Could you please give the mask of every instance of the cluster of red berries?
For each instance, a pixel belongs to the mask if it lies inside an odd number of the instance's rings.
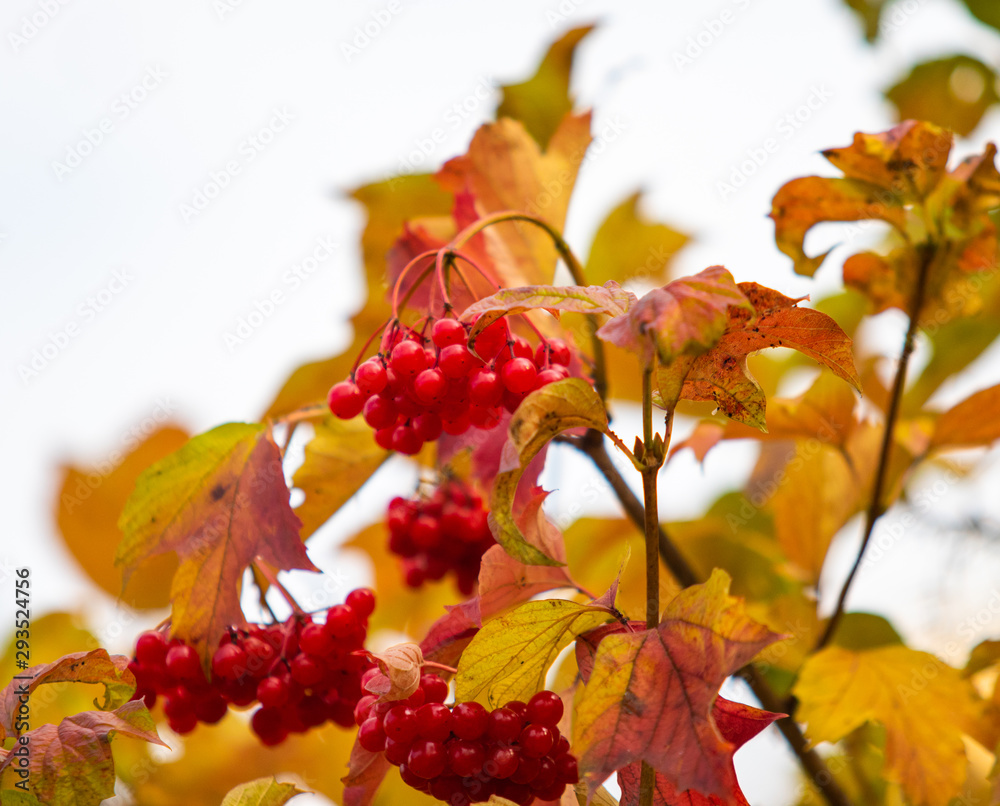
[[[489,528],[482,498],[465,482],[445,479],[430,496],[408,500],[398,497],[390,501],[387,518],[390,551],[402,558],[405,581],[410,588],[419,588],[427,580],[440,580],[450,571],[454,572],[458,587],[463,595],[470,595],[477,583],[482,555],[496,543]]]
[[[531,391],[569,376],[570,348],[561,340],[542,341],[535,350],[523,337],[512,337],[505,319],[500,319],[483,330],[475,340],[476,357],[467,347],[469,326],[451,317],[434,320],[429,335],[398,327],[385,333],[378,355],[360,364],[349,379],[335,384],[329,392],[328,405],[334,416],[348,420],[362,413],[367,424],[375,430],[375,440],[381,447],[408,455],[418,454],[424,443],[434,441],[443,433],[459,436],[471,427],[487,430],[499,424],[504,409],[512,413]]]
[[[577,760],[569,753],[569,743],[556,727],[563,714],[563,701],[552,691],[538,692],[526,703],[515,701],[490,711],[474,701],[445,706],[449,686],[436,675],[423,674],[417,691],[404,701],[381,701],[371,694],[360,699],[355,710],[359,745],[372,752],[384,752],[387,760],[398,767],[405,784],[455,806],[488,801],[492,793],[525,806],[537,798],[558,801],[567,785],[578,782]]]
[[[252,715],[251,726],[264,745],[277,745],[291,733],[302,733],[329,720],[345,728],[353,724],[355,706],[364,694],[361,684],[362,676],[373,664],[361,651],[367,634],[367,618],[374,611],[375,597],[370,588],[352,590],[345,603],[328,609],[324,623],[314,622],[310,616],[292,617],[285,624],[253,625],[246,631],[232,631],[224,636],[212,659],[211,680],[205,674],[196,650],[178,639],[167,640],[161,632],[151,631],[140,634],[130,666],[138,685],[133,699],[143,698],[150,709],[162,695],[164,711],[172,730],[181,735],[193,731],[199,722],[212,724],[222,719],[230,706],[249,706],[257,702],[262,706]]]

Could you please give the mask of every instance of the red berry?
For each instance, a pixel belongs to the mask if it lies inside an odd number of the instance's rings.
[[[534,780],[538,773],[540,765],[539,759],[523,755],[521,755],[517,769],[510,779],[519,784],[529,784]]]
[[[393,450],[392,439],[395,429],[394,425],[389,427],[377,430],[374,434],[374,439],[377,445],[385,450]]]
[[[362,411],[365,422],[372,428],[376,430],[389,427],[395,425],[399,414],[392,400],[379,396],[372,396],[364,403]]]
[[[524,728],[518,738],[518,742],[524,755],[540,758],[548,754],[555,744],[555,738],[552,729],[543,725],[531,724]]]
[[[417,709],[416,713],[418,722],[418,734],[421,738],[442,741],[450,735],[452,724],[452,710],[443,704],[431,702],[424,705]]]
[[[386,759],[396,766],[405,763],[408,759],[411,743],[394,740],[387,737],[385,747],[385,753]]]
[[[438,366],[445,376],[456,379],[466,377],[479,363],[463,344],[454,344],[442,349],[438,357]]]
[[[557,767],[551,758],[544,757],[539,759],[539,771],[532,785],[534,789],[544,789],[556,782],[558,777]]]
[[[522,729],[522,717],[510,709],[503,707],[490,711],[487,729],[487,735],[497,742],[509,744],[514,742],[520,734]]]
[[[177,686],[167,693],[164,703],[164,713],[170,719],[181,719],[194,714],[195,701],[189,690],[182,686]]]
[[[349,381],[343,381],[334,385],[329,392],[327,402],[332,413],[340,419],[351,419],[361,413],[364,397],[357,385]]]
[[[420,452],[423,443],[412,427],[407,425],[402,425],[395,428],[392,433],[392,449],[404,455],[414,455]]]
[[[488,752],[486,761],[484,765],[484,772],[496,779],[505,779],[513,775],[518,766],[519,756],[516,750],[510,746],[497,745]]]
[[[503,383],[507,390],[519,394],[527,392],[533,388],[537,375],[537,370],[533,362],[527,358],[520,357],[507,362],[502,369],[501,376]]]
[[[510,413],[514,413],[526,397],[528,393],[515,393],[508,390],[504,392],[503,404],[504,408]]]
[[[157,667],[164,665],[168,649],[167,644],[160,633],[154,632],[145,632],[139,636],[136,643],[135,656],[139,663],[148,667]]]
[[[471,423],[467,411],[454,417],[442,417],[442,428],[444,432],[450,435],[460,435],[466,432],[469,428]]]
[[[479,738],[485,733],[489,718],[489,712],[480,704],[476,702],[464,702],[456,705],[452,713],[453,719],[452,730],[459,738],[471,740]]]
[[[326,630],[324,625],[312,623],[303,627],[299,640],[300,649],[308,654],[319,657],[327,655],[334,649],[335,645],[333,638]]]
[[[369,718],[374,703],[378,700],[378,696],[369,694],[360,698],[354,708],[354,718],[355,724],[360,725]]]
[[[437,546],[441,538],[441,529],[439,520],[429,515],[420,515],[414,521],[412,525],[410,534],[413,541],[417,547],[426,551]]]
[[[577,759],[567,753],[556,757],[555,762],[557,773],[557,779],[566,784],[575,784],[579,781],[578,764]]]
[[[376,717],[370,717],[361,724],[358,733],[358,743],[366,750],[373,752],[380,752],[385,749],[386,737],[382,727],[381,721]]]
[[[500,319],[487,327],[477,336],[474,346],[475,350],[483,359],[488,361],[494,359],[509,339],[509,329],[505,319]]]
[[[264,707],[279,708],[287,703],[289,699],[290,689],[285,680],[279,677],[266,677],[257,685],[257,698]]]
[[[516,701],[511,701],[505,704],[505,708],[517,714],[518,718],[524,722],[526,719],[526,704],[523,702],[514,700]]]
[[[441,418],[436,414],[432,412],[425,412],[412,419],[411,424],[418,437],[425,442],[431,442],[437,440],[440,436],[442,432],[442,425]]]
[[[369,617],[373,612],[375,608],[376,600],[374,591],[369,588],[358,588],[347,594],[346,601],[346,605],[352,609],[355,615],[363,619]]]
[[[423,347],[414,340],[403,340],[393,348],[390,358],[390,365],[393,371],[402,377],[411,377],[416,375],[427,367],[427,357]]]
[[[415,396],[425,404],[433,404],[439,401],[444,397],[448,387],[448,382],[442,370],[437,368],[423,370],[417,375],[414,381],[413,388]]]
[[[166,654],[165,663],[167,671],[176,678],[181,679],[195,680],[203,677],[201,664],[195,649],[185,644],[171,646]]]
[[[364,396],[368,397],[383,391],[387,383],[387,376],[386,369],[379,358],[372,358],[359,365],[355,373],[355,382]]]
[[[543,725],[552,728],[556,727],[564,712],[564,706],[560,697],[552,691],[539,691],[527,702],[526,713],[527,719],[530,723]]]
[[[439,741],[424,739],[419,739],[413,743],[406,762],[412,773],[422,778],[429,779],[435,778],[443,773],[447,765],[447,756],[444,745]]]
[[[228,711],[228,705],[225,699],[216,691],[208,691],[196,698],[194,708],[194,713],[199,722],[207,724],[214,724],[218,722],[225,716]]]
[[[344,639],[358,629],[359,624],[356,612],[350,604],[336,605],[328,609],[325,627],[326,632],[337,639]]]
[[[565,379],[569,377],[568,372],[563,368],[558,365],[553,365],[554,368],[546,369],[537,374],[536,380],[533,389],[539,389],[549,384]]]
[[[467,777],[479,774],[486,759],[486,754],[482,744],[479,742],[460,739],[449,741],[447,747],[449,767],[454,774],[461,777]]]
[[[443,703],[447,698],[449,690],[448,684],[442,679],[436,675],[430,674],[422,674],[420,681],[420,686],[423,690],[425,694],[425,698],[428,703]]]
[[[431,331],[431,338],[433,342],[437,347],[442,349],[449,346],[459,344],[464,344],[467,335],[465,328],[462,323],[455,319],[440,319],[434,322]]]
[[[471,425],[482,430],[489,430],[496,427],[499,423],[501,419],[501,409],[497,407],[484,408],[479,406],[471,406],[468,411],[469,420]]]
[[[254,731],[265,745],[275,745],[281,743],[287,736],[287,730],[283,724],[283,716],[281,710],[268,708],[261,708],[255,712],[251,720],[251,724]]]
[[[290,672],[293,680],[303,686],[307,687],[319,682],[322,678],[324,674],[324,669],[321,662],[306,654],[299,654],[290,662]]]
[[[534,352],[528,342],[522,337],[518,336],[514,338],[512,347],[515,358],[519,357],[531,360],[533,359]]]
[[[564,366],[568,366],[571,361],[571,354],[569,346],[562,339],[552,339],[547,342],[540,343],[536,349],[534,356],[535,364],[540,367],[552,364]]]
[[[471,376],[469,384],[469,397],[472,403],[486,407],[497,406],[501,401],[504,389],[502,381],[496,373],[484,367],[480,369]]]
[[[406,705],[397,705],[386,714],[383,720],[383,729],[387,737],[400,742],[410,743],[416,738],[419,724],[415,711]]]
[[[193,712],[177,717],[168,717],[168,722],[172,731],[180,735],[189,733],[196,728],[198,721],[197,715]]]
[[[247,656],[244,650],[236,644],[231,643],[220,646],[214,653],[212,663],[213,676],[224,679],[235,679],[245,672],[246,668]]]

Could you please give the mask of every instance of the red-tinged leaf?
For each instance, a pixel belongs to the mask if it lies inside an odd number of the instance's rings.
[[[273,568],[315,570],[298,535],[300,522],[291,509],[279,451],[264,425],[226,424],[190,440],[183,448],[147,469],[140,477],[119,521],[124,535],[115,560],[127,575],[147,559],[168,552],[175,552],[181,562],[172,585],[172,633],[196,648],[207,668],[212,651],[230,625],[246,625],[239,601],[243,572],[258,555]]]
[[[420,645],[425,661],[432,661],[439,664],[455,667],[465,649],[479,630],[481,625],[478,598],[474,598],[460,605],[446,607],[447,613],[434,623]]]
[[[157,735],[153,720],[142,701],[130,701],[113,711],[88,711],[63,719],[59,725],[45,724],[23,735],[19,746],[29,748],[26,775],[31,791],[40,802],[52,806],[95,806],[114,794],[115,773],[110,740],[118,734],[167,747]],[[19,777],[23,768],[13,763],[20,757],[12,752],[0,764],[0,776],[9,768],[16,770]]]
[[[482,126],[475,135],[466,154],[448,161],[435,176],[442,188],[456,195],[463,192],[471,193],[479,219],[502,211],[517,210],[540,216],[557,230],[562,230],[576,177],[590,140],[590,113],[579,115],[566,115],[554,133],[544,153],[521,123],[507,118]],[[487,250],[503,285],[512,287],[552,283],[558,254],[548,235],[538,227],[524,222],[507,222],[491,227],[483,233]]]
[[[561,121],[572,109],[573,104],[569,94],[570,79],[576,49],[580,42],[593,30],[594,26],[590,25],[570,29],[551,45],[533,77],[521,83],[502,87],[502,98],[496,112],[497,118],[513,118],[522,122],[540,147],[546,147]]]
[[[586,683],[589,679],[593,668],[598,648],[602,640],[609,635],[630,632],[639,632],[645,629],[645,621],[631,620],[627,626],[618,621],[602,625],[593,630],[578,635],[574,646],[578,669],[582,680]]]
[[[380,695],[381,699],[391,701],[406,699],[419,687],[422,666],[424,661],[420,645],[413,643],[402,643],[391,647],[380,653],[371,653],[371,657],[376,661],[381,674],[375,676],[365,687],[369,692]]]
[[[349,761],[349,773],[341,780],[344,784],[343,806],[369,806],[374,799],[377,790],[391,767],[383,752],[376,753],[366,750],[355,741]]]
[[[853,221],[875,219],[886,221],[902,232],[905,228],[905,214],[901,199],[878,185],[857,180],[812,176],[792,180],[781,187],[773,199],[771,217],[775,223],[775,237],[778,248],[794,261],[794,269],[798,274],[813,276],[831,250],[814,257],[808,257],[804,251],[805,234],[817,223],[831,221]]]
[[[766,430],[765,401],[763,392],[749,373],[745,360],[749,354],[766,348],[784,347],[796,350],[814,359],[856,388],[860,388],[860,381],[853,360],[852,341],[830,316],[815,310],[797,307],[798,300],[787,297],[772,289],[750,282],[739,284],[739,288],[752,305],[751,313],[738,308],[730,311],[724,333],[712,349],[696,358],[684,376],[681,399],[714,401],[728,417],[760,430]],[[671,383],[676,383],[679,370],[664,366],[657,370],[658,384],[665,385],[664,376],[669,376]]]
[[[517,487],[526,468],[543,447],[557,434],[572,428],[584,427],[603,431],[607,426],[607,413],[599,397],[588,383],[578,378],[572,378],[550,384],[531,393],[520,405],[511,420],[507,441],[503,448],[499,473],[494,483],[490,519],[490,525],[497,542],[513,557],[523,563],[533,565],[558,565],[561,563],[526,541],[512,513]]]
[[[475,302],[464,310],[461,316],[462,321],[471,322],[475,317],[479,317],[469,334],[470,344],[474,344],[475,339],[481,331],[504,316],[540,309],[553,313],[570,312],[616,316],[624,314],[636,301],[635,295],[622,289],[617,282],[609,280],[602,286],[534,286],[503,289],[490,296]]]
[[[715,570],[708,582],[685,589],[668,604],[657,629],[608,635],[599,643],[591,675],[577,705],[573,745],[579,759],[582,777],[594,788],[610,774],[633,762],[646,761],[665,776],[676,791],[695,790],[706,796],[718,796],[726,803],[736,803],[738,785],[732,766],[733,743],[722,738],[711,713],[723,680],[752,659],[761,649],[782,638],[748,617],[741,601],[728,595],[730,579],[723,571]]]
[[[604,340],[637,354],[646,366],[651,366],[656,355],[663,364],[670,365],[677,357],[700,355],[715,345],[726,329],[730,307],[752,309],[728,271],[720,266],[713,266],[693,276],[678,279],[648,293],[631,306],[628,312],[614,318],[599,328],[598,335]]]
[[[761,710],[752,706],[730,701],[720,696],[714,703],[712,715],[722,737],[733,745],[735,751],[783,715]],[[690,790],[678,793],[664,774],[656,773],[653,806],[725,806],[725,801],[717,796],[706,796],[698,792]],[[639,806],[641,764],[633,763],[618,772],[618,779],[622,792],[621,806]],[[738,787],[733,802],[739,806],[748,806],[746,798]]]
[[[672,443],[669,454],[671,458],[678,452],[687,448],[691,449],[697,462],[703,463],[709,451],[725,438],[727,427],[717,422],[709,421],[700,421],[689,436],[683,440]]]
[[[828,149],[822,153],[832,164],[842,171],[847,179],[858,180],[883,188],[908,203],[922,200],[935,188],[944,174],[953,139],[952,134],[933,124],[916,120],[906,120],[888,131],[877,134],[856,133],[851,146]]]
[[[493,546],[483,556],[480,568],[478,606],[480,619],[485,620],[507,608],[531,598],[536,594],[562,587],[575,587],[565,567],[528,565],[516,560],[500,546]],[[542,505],[548,493],[537,489],[515,518],[518,526],[527,543],[558,562],[566,563],[566,554],[561,533],[542,511]]]
[[[110,656],[104,648],[93,650],[70,654],[52,662],[31,667],[17,674],[23,679],[13,679],[0,693],[0,741],[11,735],[17,735],[14,726],[20,704],[27,701],[27,697],[40,686],[47,684],[81,683],[104,685],[104,703],[95,703],[95,707],[108,711],[119,707],[129,700],[136,688],[135,678],[128,668],[129,658],[121,655]]]
[[[1000,438],[1000,384],[975,393],[941,415],[936,422],[930,444],[931,448],[987,446]]]

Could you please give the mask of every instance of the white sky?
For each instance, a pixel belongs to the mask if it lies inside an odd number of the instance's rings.
[[[741,280],[755,279],[797,296],[837,286],[839,261],[831,259],[815,282],[798,277],[774,246],[769,201],[781,183],[801,174],[830,171],[817,150],[849,143],[854,130],[878,131],[893,125],[892,112],[879,93],[919,60],[965,51],[990,61],[998,36],[973,22],[952,0],[906,0],[896,4],[899,24],[875,49],[863,44],[859,22],[835,0],[724,0],[708,3],[512,0],[500,4],[414,0],[351,3],[178,0],[166,3],[54,1],[5,0],[0,21],[0,270],[6,290],[0,316],[0,390],[7,436],[2,482],[4,522],[0,560],[33,567],[35,614],[87,604],[94,615],[109,609],[60,548],[52,514],[58,462],[97,463],[123,444],[132,427],[166,407],[192,432],[258,416],[293,366],[332,354],[349,335],[343,319],[358,303],[360,209],[343,197],[346,189],[390,175],[436,127],[446,130],[423,169],[464,151],[474,128],[491,114],[495,101],[475,102],[477,86],[523,81],[551,41],[566,28],[598,20],[602,25],[580,47],[574,86],[581,106],[596,106],[595,132],[614,122],[623,133],[583,168],[569,217],[568,240],[581,255],[606,212],[637,187],[647,190],[646,212],[696,236],[677,261],[685,274],[721,262]],[[908,634],[931,629],[918,643],[935,647],[989,600],[995,562],[959,565],[966,605],[937,613],[942,555],[915,539],[860,580],[852,604],[887,611]],[[736,485],[749,460],[736,446],[698,470],[685,459],[665,475],[665,517],[695,517],[725,482]],[[739,754],[748,796],[755,805],[789,802],[768,739]],[[274,290],[286,291],[283,302],[243,345],[228,350],[224,336]],[[780,146],[737,192],[724,199],[716,185],[772,136]],[[331,240],[337,244],[315,274],[293,290],[284,273]],[[184,213],[199,190],[234,163],[224,189],[198,214]],[[969,154],[1000,133],[1000,118],[993,112],[958,152]],[[989,511],[980,491],[949,494],[941,509]],[[1000,380],[992,356],[949,399]],[[690,64],[679,67],[674,56],[709,28],[719,32]],[[551,475],[565,491],[587,482],[569,462],[557,458]],[[376,17],[385,21],[369,43],[348,59],[343,46]],[[829,573],[841,579],[853,551],[849,535],[835,546]],[[342,526],[312,547],[320,565],[329,564],[331,547],[346,535]],[[56,356],[26,381],[18,369],[45,349]],[[794,129],[780,121],[810,99],[817,108]],[[891,321],[874,329],[895,352],[901,330]],[[475,109],[460,119],[452,108],[464,102]],[[26,17],[43,23],[32,36]]]

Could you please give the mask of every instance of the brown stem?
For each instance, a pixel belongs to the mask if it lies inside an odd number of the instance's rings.
[[[276,574],[271,567],[269,567],[262,557],[256,556],[253,562],[253,567],[273,586],[279,591],[288,604],[295,616],[300,617],[304,616],[305,614],[296,601],[278,579]]]
[[[831,806],[851,806],[850,802],[824,761],[809,745],[797,723],[789,716],[775,723],[824,799]],[[611,486],[629,518],[641,529],[645,529],[646,520],[644,507],[618,471],[607,452],[601,433],[592,430],[573,444],[591,459]],[[662,527],[658,525],[659,554],[677,581],[685,587],[698,583],[701,580]],[[783,703],[751,664],[738,672],[745,678],[764,709],[783,713]]]
[[[869,504],[866,514],[862,541],[853,565],[842,587],[834,610],[814,650],[818,651],[830,642],[844,613],[848,593],[859,569],[866,549],[872,536],[875,524],[886,508],[883,503],[884,490],[893,442],[895,426],[899,415],[908,365],[914,348],[915,338],[919,325],[919,313],[923,307],[926,291],[927,280],[935,253],[933,245],[928,243],[923,247],[915,291],[909,313],[909,322],[893,383],[885,418],[884,431]]]

